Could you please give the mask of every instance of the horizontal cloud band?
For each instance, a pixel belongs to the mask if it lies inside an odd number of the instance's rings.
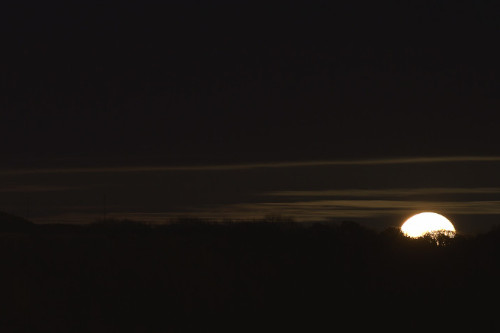
[[[493,194],[500,193],[500,188],[495,187],[493,188],[437,188],[395,189],[349,189],[327,190],[307,191],[309,190],[299,191],[276,191],[265,193],[263,194],[267,196],[286,197],[372,197],[398,197],[436,194]]]
[[[381,165],[414,164],[448,163],[461,162],[500,162],[500,156],[447,156],[443,157],[420,157],[353,160],[312,161],[284,162],[255,163],[243,164],[214,165],[184,166],[131,166],[109,167],[66,168],[56,168],[18,169],[8,169],[0,170],[0,175],[46,174],[57,173],[122,173],[145,172],[191,171],[215,171],[244,170],[262,168],[285,168],[308,167],[355,165]]]

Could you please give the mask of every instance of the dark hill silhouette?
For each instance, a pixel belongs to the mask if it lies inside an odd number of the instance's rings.
[[[9,214],[4,212],[0,212],[0,232],[13,232],[28,231],[32,230],[35,226],[33,223],[21,217]]]
[[[40,226],[39,232],[22,235],[0,234],[0,262],[2,266],[0,277],[0,332],[235,332],[296,332],[381,330],[386,331],[494,331],[497,326],[495,307],[489,305],[500,297],[500,234],[497,230],[475,237],[457,237],[448,239],[439,246],[429,239],[410,239],[403,236],[397,228],[378,233],[354,223],[304,225],[299,223],[261,221],[208,223],[198,220],[180,220],[175,223],[160,226],[144,225],[131,221],[102,221],[93,225],[70,228]]]

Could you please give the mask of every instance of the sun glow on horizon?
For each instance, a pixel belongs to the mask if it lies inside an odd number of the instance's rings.
[[[415,215],[406,220],[401,227],[401,231],[408,237],[416,238],[421,237],[429,233],[443,233],[451,237],[455,235],[456,231],[452,223],[445,217],[439,214],[431,212],[424,212]]]

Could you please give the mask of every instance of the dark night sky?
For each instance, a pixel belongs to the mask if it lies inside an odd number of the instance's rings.
[[[429,189],[427,194],[411,194],[423,202],[455,202],[451,214],[463,217],[464,225],[473,223],[468,214],[495,221],[496,210],[467,211],[467,202],[495,203],[500,197],[494,190],[500,186],[497,161],[458,161],[372,165],[276,167],[276,162],[391,160],[409,157],[500,156],[498,124],[500,56],[496,41],[499,32],[498,5],[493,1],[419,1],[403,2],[343,1],[266,2],[252,1],[191,1],[53,2],[18,1],[1,5],[0,23],[2,32],[0,148],[4,157],[0,161],[1,196],[4,210],[27,216],[27,204],[33,219],[97,215],[105,192],[111,211],[125,216],[152,214],[162,217],[181,212],[217,216],[222,209],[229,216],[243,216],[241,205],[290,203],[294,208],[301,206],[296,196],[269,196],[274,191]],[[202,166],[265,163],[274,167],[228,170],[207,170]],[[366,215],[362,218],[390,216],[388,224],[421,207],[399,208],[398,214]],[[192,166],[202,169],[150,171],[149,167]],[[474,193],[440,193],[438,189],[477,189]],[[275,211],[310,217],[314,214],[280,208]],[[399,193],[391,192],[381,196],[408,203]],[[381,193],[365,193],[362,200],[380,200]],[[334,218],[350,217],[334,209],[324,213]],[[352,192],[332,195],[337,198],[352,199]],[[394,210],[399,203],[389,202],[384,209]],[[251,210],[267,211],[261,206],[247,206]],[[130,167],[141,167],[149,171],[130,171]],[[21,174],[12,174],[16,170],[31,170]],[[306,195],[305,202],[316,202]]]

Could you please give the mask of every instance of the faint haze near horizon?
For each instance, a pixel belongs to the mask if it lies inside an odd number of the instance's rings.
[[[168,219],[180,217],[194,217],[214,219],[258,219],[273,215],[289,216],[298,221],[332,221],[351,220],[360,222],[377,229],[401,223],[404,218],[418,211],[435,211],[450,217],[459,229],[474,232],[485,231],[500,222],[500,176],[496,171],[500,166],[499,157],[466,157],[394,158],[367,160],[314,161],[183,167],[114,167],[68,168],[65,173],[53,169],[43,169],[0,171],[0,179],[3,185],[0,189],[1,210],[26,217],[38,223],[89,223],[104,217],[134,219],[152,223],[163,223]]]

